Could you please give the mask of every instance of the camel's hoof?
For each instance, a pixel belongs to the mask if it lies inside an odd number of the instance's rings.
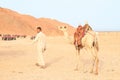
[[[40,66],[41,69],[45,69],[47,67],[45,66]]]
[[[41,66],[37,63],[34,65],[39,66]]]
[[[87,73],[89,71],[83,71],[83,73]]]
[[[98,75],[98,72],[93,73],[96,75]]]
[[[75,67],[74,71],[78,71],[77,67],[76,69]]]
[[[47,67],[44,65],[39,65],[38,63],[34,64],[42,69],[45,69]]]
[[[91,70],[90,73],[93,73],[93,70]]]

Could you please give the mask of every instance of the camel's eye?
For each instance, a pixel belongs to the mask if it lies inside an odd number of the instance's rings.
[[[62,27],[59,28],[62,29]]]
[[[65,29],[68,27],[64,26]]]

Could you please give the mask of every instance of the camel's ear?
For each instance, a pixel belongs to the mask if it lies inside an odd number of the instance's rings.
[[[88,24],[88,21],[86,19],[85,24]]]
[[[91,26],[89,26],[89,30],[92,30]]]
[[[91,29],[89,28],[86,30],[89,31]]]

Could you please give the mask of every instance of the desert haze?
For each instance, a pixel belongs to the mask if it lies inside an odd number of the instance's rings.
[[[60,22],[56,20],[45,18],[43,18],[37,19],[31,16],[26,15],[22,15],[16,12],[4,8],[0,8],[0,23],[1,21],[0,28],[0,34],[12,34],[27,35],[27,37],[25,38],[16,38],[16,40],[4,41],[0,36],[0,80],[120,80],[120,32],[98,32],[99,46],[100,48],[98,53],[99,61],[99,73],[100,74],[96,75],[89,73],[90,63],[90,57],[88,53],[83,49],[81,52],[80,62],[80,66],[78,71],[74,71],[76,58],[75,56],[76,52],[75,47],[73,44],[73,34],[75,29],[71,26],[65,23]],[[42,27],[43,28],[43,32],[47,35],[47,48],[44,54],[45,64],[46,62],[46,67],[47,68],[43,69],[40,68],[35,65],[37,57],[37,55],[36,44],[33,45],[30,36],[35,35],[35,29],[38,25]],[[64,35],[64,31],[63,29],[61,30],[56,27],[59,27],[67,29],[68,36],[67,37]]]

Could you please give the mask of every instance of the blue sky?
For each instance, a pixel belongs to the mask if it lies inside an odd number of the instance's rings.
[[[43,17],[48,18],[56,19],[60,21],[64,22],[76,27],[80,24],[84,25],[86,20],[91,25],[94,30],[99,31],[120,31],[120,0],[0,0],[0,7],[7,8],[11,9],[20,13],[25,14],[31,15],[37,18]]]

